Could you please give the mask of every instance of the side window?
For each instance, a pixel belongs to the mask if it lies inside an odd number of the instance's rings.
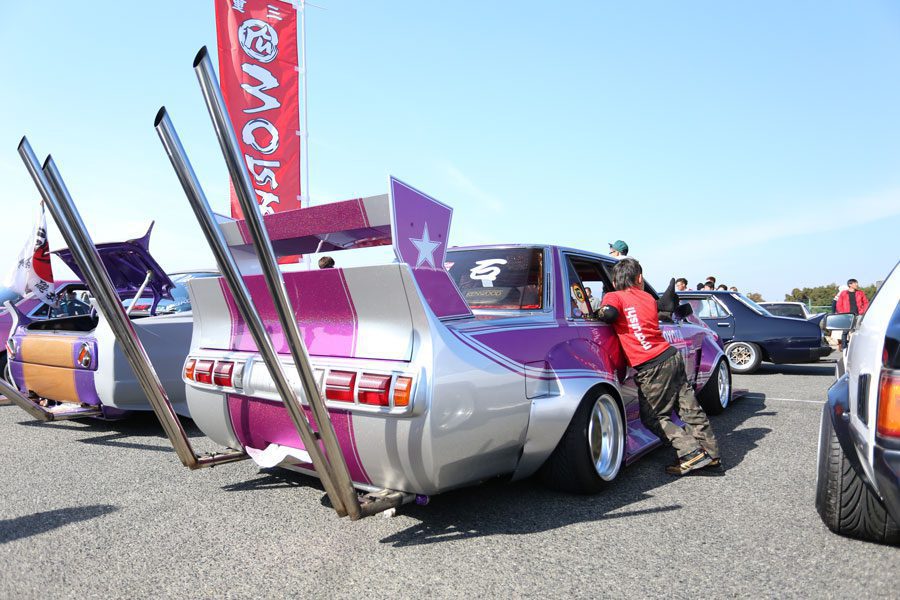
[[[591,319],[599,308],[604,294],[613,290],[612,284],[602,261],[570,255],[567,259],[570,291],[573,312],[571,314],[575,315],[574,311],[576,307],[583,318]],[[577,297],[580,292],[581,298]]]
[[[686,302],[691,305],[695,316],[702,319],[710,319],[719,317],[719,310],[721,310],[713,299],[708,297],[702,298],[693,298],[685,299]]]
[[[714,312],[715,318],[724,318],[730,316],[728,312],[719,302],[712,298],[708,299],[712,305],[712,309],[716,312]]]
[[[708,307],[704,299],[698,298],[690,298],[683,301],[687,302],[691,306],[694,315],[699,318],[705,318],[705,314],[708,310]]]
[[[33,318],[47,318],[50,308],[50,306],[46,304],[41,304],[38,308],[33,311],[29,316]]]

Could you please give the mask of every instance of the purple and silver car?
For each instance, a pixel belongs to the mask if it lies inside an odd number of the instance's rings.
[[[617,476],[621,469],[661,443],[641,422],[633,370],[628,368],[612,327],[594,319],[587,287],[596,298],[611,289],[611,257],[549,245],[512,245],[446,249],[451,209],[399,181],[391,180],[391,194],[266,216],[265,224],[277,254],[298,254],[314,247],[330,253],[360,245],[393,244],[397,260],[390,264],[282,273],[311,363],[355,487],[365,490],[388,489],[427,496],[506,474],[517,480],[538,472],[555,487],[578,492],[596,492]],[[207,435],[224,446],[243,449],[261,465],[316,473],[230,290],[220,278],[191,281],[195,331],[184,373],[191,416]],[[678,319],[660,324],[665,336],[684,356],[689,378],[710,412],[720,412],[730,401],[731,387],[729,366],[714,335],[700,322]],[[260,274],[243,277],[267,330],[278,332],[279,325]],[[222,225],[235,255],[249,254],[245,223],[238,221]],[[286,368],[292,365],[285,336],[276,334],[273,341]],[[297,395],[304,396],[299,380],[293,381]]]

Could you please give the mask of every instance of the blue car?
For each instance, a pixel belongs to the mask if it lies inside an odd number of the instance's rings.
[[[773,315],[743,294],[724,291],[687,291],[678,293],[681,301],[692,305],[693,313],[717,334],[722,342],[733,373],[747,374],[756,371],[762,361],[782,364],[815,362],[831,353],[831,348],[825,343],[822,330],[817,323]]]

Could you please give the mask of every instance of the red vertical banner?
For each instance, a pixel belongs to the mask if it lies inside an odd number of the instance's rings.
[[[301,208],[301,146],[299,132],[299,85],[297,38],[297,12],[293,3],[280,0],[216,0],[215,5],[220,81],[225,102],[262,212],[266,214]],[[232,217],[243,218],[233,189],[230,196]]]

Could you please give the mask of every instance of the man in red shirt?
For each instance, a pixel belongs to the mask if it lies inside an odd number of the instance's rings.
[[[641,265],[634,258],[624,258],[613,267],[613,283],[616,291],[607,293],[603,298],[599,313],[600,319],[613,325],[627,359],[637,372],[635,377],[639,390],[649,407],[660,428],[678,454],[678,462],[665,470],[672,474],[680,475],[706,467],[720,467],[719,449],[707,416],[698,402],[686,377],[683,356],[665,340],[659,327],[658,304],[656,299],[644,290]],[[670,416],[674,408],[687,428],[677,425]]]
[[[836,302],[835,309],[835,313],[849,313],[859,315],[865,314],[868,307],[868,300],[864,291],[860,289],[857,279],[849,279],[847,283],[849,290],[841,291]]]

